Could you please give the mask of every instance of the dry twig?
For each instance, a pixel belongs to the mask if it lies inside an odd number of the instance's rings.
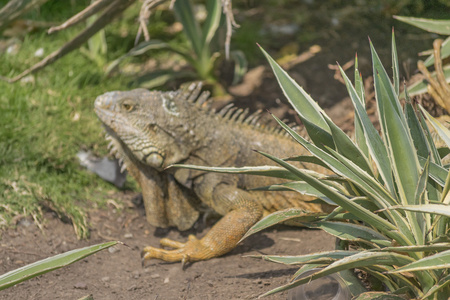
[[[113,2],[109,1],[109,4],[100,16],[88,27],[81,32],[74,38],[36,64],[31,67],[20,74],[12,78],[8,78],[0,76],[0,79],[12,83],[17,81],[32,73],[33,73],[49,65],[65,55],[81,46],[84,43],[91,37],[107,25],[133,3],[136,1],[134,0],[114,0]],[[93,10],[97,10],[98,1],[90,5],[87,9],[83,10],[84,14],[89,14],[91,11],[89,7]],[[74,25],[69,22],[69,26]],[[81,18],[80,14],[76,14]]]
[[[436,39],[433,44],[435,61],[434,66],[435,66],[436,78],[433,77],[426,67],[423,61],[418,61],[418,68],[428,82],[429,83],[427,87],[429,93],[437,103],[439,105],[448,111],[450,111],[450,87],[446,80],[443,70],[442,63],[441,54],[440,49],[441,51],[442,39]]]

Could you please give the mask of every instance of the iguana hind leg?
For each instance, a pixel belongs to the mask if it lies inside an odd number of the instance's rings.
[[[214,203],[220,203],[219,206],[228,208],[228,212],[220,219],[202,239],[197,239],[195,236],[191,235],[186,243],[182,243],[163,238],[160,242],[162,246],[167,246],[176,249],[172,250],[159,249],[149,246],[144,248],[142,254],[144,260],[155,258],[170,262],[182,261],[183,263],[204,260],[220,256],[232,250],[252,225],[254,225],[262,216],[263,210],[261,205],[251,198],[251,194],[231,186],[223,185],[215,189],[213,195],[214,199]]]

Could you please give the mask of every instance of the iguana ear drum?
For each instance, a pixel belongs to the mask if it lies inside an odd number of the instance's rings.
[[[150,166],[154,168],[159,168],[163,165],[164,159],[164,157],[160,154],[156,152],[152,152],[144,158],[146,163]]]

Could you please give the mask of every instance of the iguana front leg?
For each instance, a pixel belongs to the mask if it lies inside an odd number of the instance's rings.
[[[186,243],[182,243],[166,239],[160,241],[161,245],[173,248],[175,250],[168,250],[160,249],[149,246],[144,248],[142,254],[144,260],[155,258],[170,262],[182,261],[184,263],[209,259],[220,256],[232,250],[244,235],[263,215],[263,207],[253,199],[251,193],[226,184],[221,184],[214,189],[212,196],[211,203],[214,209],[220,213],[220,210],[226,210],[224,215],[211,229],[203,238],[198,239],[191,235]]]

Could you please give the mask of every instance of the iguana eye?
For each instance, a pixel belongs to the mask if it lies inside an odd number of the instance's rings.
[[[135,106],[133,105],[135,104],[125,101],[127,102],[123,102],[122,105],[122,107],[124,110],[129,112],[133,110]]]
[[[168,95],[170,96],[168,97],[163,96],[163,106],[165,110],[169,113],[174,115],[178,115],[179,113],[179,112],[178,108],[173,100],[172,101],[173,96],[172,95]]]

